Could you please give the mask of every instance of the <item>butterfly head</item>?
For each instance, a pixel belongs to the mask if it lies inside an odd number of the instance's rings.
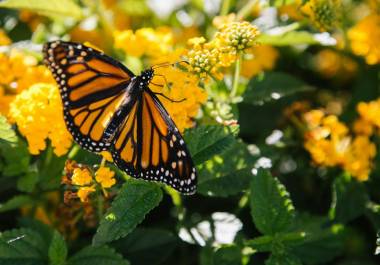
[[[147,86],[152,79],[154,75],[154,70],[151,68],[148,69],[143,71],[142,71],[139,77],[140,86],[143,87]]]

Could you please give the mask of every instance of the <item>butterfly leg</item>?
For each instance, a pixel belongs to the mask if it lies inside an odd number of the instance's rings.
[[[152,92],[156,95],[158,95],[163,97],[173,103],[177,103],[182,102],[186,100],[186,98],[184,98],[180,100],[174,100],[168,97],[162,93]]]

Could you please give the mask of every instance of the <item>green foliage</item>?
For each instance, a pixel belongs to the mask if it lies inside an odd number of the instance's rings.
[[[133,230],[145,217],[148,212],[158,205],[162,198],[162,190],[155,184],[137,180],[128,180],[121,188],[117,196],[112,203],[111,207],[109,208],[101,221],[93,240],[94,245],[100,245],[120,238],[125,236]]]
[[[0,236],[0,264],[4,264],[8,265],[13,264],[43,264],[46,260],[45,249],[46,245],[40,235],[32,230],[23,228],[3,232]]]
[[[263,78],[259,77],[252,79],[248,85],[247,90],[245,94],[244,101],[251,104],[259,105],[269,101],[277,100],[283,97],[292,95],[293,94],[312,90],[312,88],[299,79],[298,79],[291,75],[285,73],[279,72],[269,72],[265,74]]]
[[[113,249],[106,246],[88,246],[77,253],[72,257],[68,260],[67,264],[70,265],[129,265],[129,262],[123,259],[121,255],[115,252]]]
[[[54,231],[52,239],[50,245],[48,249],[48,253],[49,261],[51,265],[65,265],[68,252],[65,240],[64,239],[57,231]]]
[[[364,184],[357,181],[353,179],[346,175],[342,175],[334,180],[333,189],[333,198],[330,213],[331,218],[338,222],[342,222],[344,223],[352,220],[363,214],[366,208],[366,204],[370,201],[365,190]]]
[[[1,204],[0,205],[0,213],[8,211],[17,209],[25,205],[30,204],[31,200],[32,202],[32,197],[31,197],[28,195],[16,195],[7,201]]]
[[[0,141],[4,141],[10,143],[14,143],[17,141],[17,137],[15,132],[12,128],[10,124],[9,124],[4,116],[0,115]]]
[[[250,198],[251,214],[257,228],[261,232],[265,234],[272,235],[289,230],[289,228],[294,218],[294,208],[285,187],[275,178],[270,175],[266,170],[259,170],[257,175],[253,176],[252,179],[250,193],[251,191]]]
[[[20,0],[5,0],[0,3],[0,7],[16,9],[24,9],[35,12],[39,14],[55,18],[58,16],[71,17],[79,20],[82,16],[82,11],[78,5],[72,0],[40,0],[36,1]]]
[[[294,31],[288,32],[285,30],[286,31],[282,34],[272,35],[266,34],[262,34],[258,39],[259,42],[263,44],[278,46],[298,45],[307,44],[318,44],[319,42],[315,35],[312,34],[306,31]],[[277,30],[281,31],[280,28]]]
[[[206,195],[222,197],[233,195],[248,189],[252,174],[251,171],[252,168],[250,164],[256,159],[251,155],[250,155],[245,144],[235,141],[232,147],[227,150],[220,155],[218,155],[203,164],[200,168],[199,173],[198,190],[201,194]]]
[[[129,234],[124,238],[117,241],[112,244],[115,249],[119,252],[123,254],[123,256],[127,257],[131,264],[148,265],[162,264],[169,255],[172,254],[180,240],[173,234],[170,231],[161,229],[141,228],[136,228],[133,232]]]
[[[213,261],[215,265],[235,265],[242,264],[242,255],[241,250],[239,247],[235,246],[225,246],[225,247],[218,248],[214,254]]]
[[[220,153],[232,146],[235,141],[234,133],[236,135],[237,128],[230,129],[229,127],[225,127],[218,125],[208,126],[200,126],[196,128],[186,131],[184,137],[186,141],[188,147],[192,155],[193,160],[196,165],[200,164],[206,161],[211,158],[215,155]]]

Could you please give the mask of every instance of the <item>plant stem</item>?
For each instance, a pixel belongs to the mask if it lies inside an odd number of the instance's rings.
[[[222,4],[221,10],[220,12],[220,16],[224,16],[228,14],[229,12],[231,1],[232,0],[224,0]]]
[[[80,148],[79,146],[75,144],[71,150],[70,151],[68,155],[69,160],[70,159],[73,159],[80,149]]]
[[[254,6],[257,4],[258,0],[251,0],[244,6],[243,6],[237,14],[236,21],[242,20],[247,16],[248,16]]]
[[[231,98],[234,98],[236,96],[239,84],[239,80],[241,67],[242,56],[240,52],[239,52],[237,56],[238,56],[237,60],[235,64],[235,71],[234,73],[233,84],[231,92]]]

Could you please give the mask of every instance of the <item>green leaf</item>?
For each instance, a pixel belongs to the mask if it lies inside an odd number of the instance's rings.
[[[27,195],[16,195],[4,203],[2,204],[0,204],[0,213],[8,211],[17,209],[25,205],[34,203],[33,202],[33,198],[31,196]]]
[[[311,216],[303,214],[296,217],[293,227],[297,230],[304,232],[306,235],[305,241],[301,245],[293,247],[292,252],[306,264],[325,264],[341,254],[344,246],[344,242],[343,238],[344,234],[343,226],[338,224],[331,225],[331,221],[327,218],[323,217]]]
[[[131,233],[126,237],[115,242],[112,245],[115,249],[129,260],[132,264],[147,265],[163,264],[166,259],[174,250],[178,242],[178,238],[169,231],[157,229],[145,228],[137,228]]]
[[[342,175],[335,179],[333,186],[333,198],[331,207],[330,212],[330,217],[338,222],[346,223],[350,221],[363,214],[366,209],[366,205],[369,200],[366,189],[363,184],[352,178],[346,175]]]
[[[187,146],[191,152],[194,163],[198,165],[208,160],[214,156],[221,153],[230,147],[231,147],[235,140],[234,134],[236,134],[237,129],[223,126],[219,125],[210,125],[206,126],[201,126],[185,131],[184,137],[186,141]]]
[[[260,105],[270,101],[277,100],[283,97],[291,95],[300,92],[311,91],[313,88],[308,85],[301,80],[291,75],[285,73],[279,72],[266,72],[263,78],[255,77],[250,80],[249,84],[244,96],[244,102],[256,105]]]
[[[106,246],[94,247],[95,246],[90,246],[81,250],[68,260],[67,264],[70,265],[129,265],[129,262],[123,258],[120,254],[116,253],[114,249]]]
[[[252,217],[258,230],[264,234],[269,235],[273,235],[277,233],[288,231],[294,219],[294,208],[285,187],[275,178],[270,175],[270,173],[264,170],[259,170],[256,176],[252,177],[251,185],[250,204]]]
[[[280,255],[277,255],[273,254],[268,258],[270,259],[266,260],[265,265],[302,265],[301,261],[296,256],[291,254],[292,253],[284,253]]]
[[[56,16],[65,17],[70,17],[78,19],[82,19],[82,12],[80,7],[72,0],[39,0],[35,1],[25,0],[5,0],[0,3],[0,7],[6,8],[19,9],[23,9],[38,13],[38,14],[55,18]]]
[[[267,45],[278,46],[302,45],[309,44],[307,45],[320,44],[318,40],[314,35],[309,32],[305,31],[290,31],[283,34],[270,35],[268,34],[262,34],[257,38],[257,42],[261,44]]]
[[[211,196],[225,197],[239,193],[249,188],[249,185],[252,175],[251,171],[252,165],[256,159],[249,152],[246,145],[244,143],[236,141],[234,145],[222,154],[214,156],[212,159],[199,166],[198,192],[204,195]]]
[[[4,141],[8,143],[14,143],[17,141],[17,137],[15,132],[7,121],[7,120],[4,116],[0,115],[0,141]]]
[[[64,239],[61,234],[56,231],[54,231],[52,239],[48,250],[48,254],[50,263],[50,265],[64,265],[66,261],[67,255],[67,248],[66,243]]]
[[[6,176],[15,176],[24,173],[28,172],[30,160],[31,158],[26,144],[23,140],[19,139],[16,143],[12,144],[6,144],[0,142],[0,152],[3,159],[4,159],[5,165],[1,173]]]
[[[17,186],[18,190],[23,192],[27,192],[29,193],[33,191],[39,179],[38,178],[38,174],[35,172],[30,172],[26,174],[18,179]]]
[[[0,264],[31,264],[35,265],[46,264],[47,259],[46,256],[46,245],[40,235],[32,230],[23,228],[21,229],[17,229],[6,231],[0,234]]]
[[[120,238],[125,236],[133,230],[145,217],[147,213],[158,205],[162,198],[162,192],[157,184],[138,180],[134,180],[130,179],[124,184],[105,215],[101,221],[98,229],[93,239],[93,244],[98,245],[106,243]]]
[[[214,260],[214,265],[237,265],[242,264],[242,255],[241,250],[239,247],[235,246],[225,246],[220,248],[214,253],[213,262]]]
[[[287,5],[295,3],[295,0],[270,0],[269,2],[271,6],[282,7],[280,6]]]

